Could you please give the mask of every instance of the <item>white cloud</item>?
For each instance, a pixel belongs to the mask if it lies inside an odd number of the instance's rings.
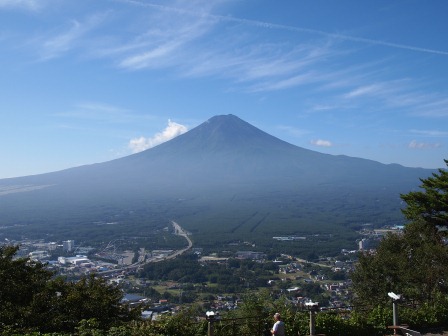
[[[442,147],[440,143],[433,143],[417,142],[416,140],[412,140],[408,145],[408,148],[413,149],[429,149]]]
[[[315,146],[324,147],[332,147],[333,145],[333,143],[332,142],[327,140],[318,139],[316,140],[311,140],[311,142],[310,143]]]
[[[137,153],[156,146],[160,144],[170,140],[188,131],[187,127],[183,125],[174,122],[168,119],[168,125],[163,131],[156,134],[153,137],[149,138],[142,137],[131,139],[128,146],[132,151],[133,153]]]

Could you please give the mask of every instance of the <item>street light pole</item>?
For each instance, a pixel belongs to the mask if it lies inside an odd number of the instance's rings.
[[[213,324],[215,320],[215,313],[212,311],[207,311],[206,314],[206,318],[208,322],[208,329],[207,336],[214,336],[214,331]]]
[[[396,329],[399,325],[398,305],[399,301],[402,299],[402,295],[393,293],[394,292],[389,292],[388,295],[393,301],[393,320],[394,334],[395,336],[397,333],[397,329]]]
[[[399,324],[398,307],[398,303],[397,301],[393,301],[393,324],[394,326],[398,326]]]
[[[315,315],[318,310],[318,302],[314,302],[310,301],[308,302],[306,302],[305,305],[308,309],[310,313],[310,321],[309,325],[310,329],[310,336],[314,336],[315,334]]]

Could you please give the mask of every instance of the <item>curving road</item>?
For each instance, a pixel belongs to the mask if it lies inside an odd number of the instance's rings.
[[[185,248],[177,251],[173,254],[165,258],[166,259],[171,259],[179,255],[184,253],[190,249],[192,248],[193,244],[186,231],[177,223],[173,221],[171,221],[172,225],[173,225],[175,234],[183,237],[187,240],[188,244],[189,245]]]
[[[144,262],[143,263],[139,261],[133,264],[120,268],[106,271],[98,272],[99,275],[103,275],[116,273],[125,270],[134,270],[147,263],[158,262],[175,258],[175,257],[184,253],[193,247],[193,243],[189,237],[187,232],[177,223],[171,220],[174,230],[174,234],[184,237],[188,243],[187,247],[177,251],[170,255],[161,259],[153,260],[155,259],[150,259]]]

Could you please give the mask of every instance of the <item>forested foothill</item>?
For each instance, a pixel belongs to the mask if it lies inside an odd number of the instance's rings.
[[[392,301],[387,293],[397,293],[400,298],[398,302],[400,321],[415,330],[423,331],[448,326],[448,249],[447,245],[448,211],[448,171],[441,169],[428,178],[422,179],[420,190],[400,195],[406,204],[403,213],[408,223],[402,232],[387,234],[375,251],[366,251],[359,254],[356,267],[349,276],[353,283],[350,307],[319,311],[316,316],[316,332],[328,335],[382,335],[393,332],[388,328],[392,323]],[[203,296],[200,287],[197,296],[183,297],[185,301],[191,301],[170,314],[163,315],[155,321],[141,320],[140,313],[144,306],[131,307],[121,302],[124,293],[118,287],[108,284],[102,279],[92,275],[75,282],[68,282],[49,271],[41,263],[32,261],[27,258],[16,258],[17,247],[3,246],[0,251],[0,328],[2,335],[117,335],[179,335],[194,336],[207,334],[205,311],[212,308],[211,301],[216,295]],[[271,323],[273,312],[280,312],[286,324],[288,335],[306,334],[308,330],[308,313],[297,299],[297,295],[288,293],[288,283],[271,288],[263,281],[270,278],[282,281],[276,264],[230,259],[225,264],[209,266],[201,265],[197,256],[190,254],[165,262],[146,265],[140,272],[141,279],[171,280],[186,284],[186,289],[194,289],[196,284],[227,292],[238,291],[239,304],[236,309],[221,312],[221,322],[216,322],[216,335],[230,335],[224,321],[244,321],[233,325],[233,335],[249,335],[261,332],[260,326]],[[302,286],[302,294],[313,300],[319,300],[323,307],[325,301],[321,286],[316,283]],[[309,274],[322,272],[317,263],[310,263],[304,271]],[[248,322],[255,318],[257,327]],[[177,289],[181,300],[183,291]]]
[[[164,234],[163,228],[171,227],[170,220],[176,220],[187,230],[192,233],[191,238],[196,246],[212,252],[231,249],[234,243],[246,241],[256,244],[257,249],[269,252],[292,254],[306,258],[313,253],[317,255],[337,255],[342,248],[355,249],[359,231],[364,223],[371,223],[377,228],[386,225],[402,224],[403,220],[397,207],[398,201],[390,199],[390,195],[358,195],[354,193],[342,196],[338,193],[328,193],[324,200],[321,195],[304,191],[296,196],[278,194],[261,198],[262,191],[256,191],[253,198],[238,200],[236,195],[234,201],[228,201],[233,195],[217,196],[207,193],[207,206],[202,205],[204,201],[198,197],[180,201],[167,199],[160,203],[145,206],[125,203],[113,204],[107,207],[96,205],[97,200],[92,200],[91,206],[80,208],[74,213],[70,204],[61,204],[57,211],[50,211],[40,214],[33,211],[21,213],[19,222],[13,219],[8,220],[6,211],[2,221],[5,226],[0,235],[0,239],[20,240],[24,237],[49,241],[59,241],[71,239],[86,246],[97,246],[119,238],[131,242],[125,249],[132,249],[137,239],[140,247],[151,249],[176,247],[186,244],[184,240],[169,234]],[[306,236],[306,240],[287,244],[271,239],[280,235]],[[10,204],[12,208],[27,207],[19,198]],[[367,198],[365,207],[360,205],[356,198]]]

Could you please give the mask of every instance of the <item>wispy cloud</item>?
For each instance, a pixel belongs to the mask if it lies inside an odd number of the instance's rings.
[[[443,93],[428,95],[411,83],[413,79],[405,78],[391,79],[391,75],[386,72],[379,74],[385,67],[377,65],[386,60],[366,61],[355,65],[346,63],[346,56],[357,52],[357,44],[379,45],[387,47],[446,56],[448,51],[430,49],[305,28],[216,14],[222,1],[173,1],[160,4],[135,0],[116,0],[135,14],[135,20],[130,21],[119,10],[86,16],[81,19],[73,19],[58,32],[39,39],[42,60],[48,60],[65,55],[71,55],[79,49],[92,58],[109,59],[120,69],[135,71],[150,69],[171,69],[174,76],[189,77],[213,77],[230,79],[232,86],[239,90],[254,93],[277,91],[306,86],[315,90],[327,90],[327,100],[331,106],[346,106],[348,100],[356,106],[356,101],[368,98],[375,99],[377,105],[403,109],[410,113],[424,117],[448,117],[448,100]],[[287,38],[274,39],[270,32],[280,30],[291,32]],[[108,24],[123,27],[118,33],[108,34],[109,29],[97,29]],[[321,39],[302,39],[303,35],[316,35]],[[356,42],[349,49],[342,41]],[[31,4],[38,1],[21,1]],[[5,4],[13,1],[1,0]],[[264,30],[269,34],[260,34]]]
[[[153,118],[151,115],[142,115],[134,113],[132,110],[113,105],[95,102],[85,102],[79,104],[69,111],[56,113],[54,116],[73,119],[71,120],[83,120],[94,121],[104,123],[117,123],[115,124],[134,122],[138,120],[149,120]]]
[[[214,19],[206,14],[214,6],[220,2],[191,1],[187,3],[183,3],[184,8],[170,8],[166,6],[140,2],[138,1],[126,0],[121,2],[148,9],[147,14],[149,16],[147,25],[142,27],[142,32],[137,34],[131,39],[117,47],[112,46],[99,53],[111,55],[111,52],[118,60],[117,65],[121,68],[135,70],[149,68],[172,67],[178,67],[185,63],[189,63],[196,50],[192,50],[192,45],[204,35],[210,32],[215,22]],[[192,16],[193,11],[187,9],[195,6],[202,9]]]
[[[439,143],[435,143],[419,142],[415,141],[417,140],[413,140],[408,144],[408,148],[413,149],[429,149],[440,148],[442,145]]]
[[[379,45],[392,48],[401,49],[418,52],[428,53],[448,56],[448,51],[444,50],[440,50],[421,47],[403,44],[390,42],[376,39],[372,39],[354,36],[344,34],[334,33],[303,27],[292,26],[272,23],[263,21],[253,20],[215,14],[204,11],[200,11],[182,8],[178,8],[174,6],[168,6],[149,3],[144,3],[140,1],[128,0],[121,0],[124,2],[135,5],[155,8],[167,11],[175,12],[183,14],[193,15],[199,17],[207,17],[227,22],[232,22],[254,26],[267,29],[275,29],[288,31],[292,32],[313,34],[335,39],[345,40],[355,42],[373,45]]]
[[[422,136],[431,137],[448,137],[448,133],[447,131],[431,130],[417,130],[413,129],[409,131],[412,133],[415,134]]]
[[[124,0],[120,2],[147,9],[151,16],[149,28],[129,42],[116,48],[110,47],[98,52],[99,55],[108,55],[115,58],[119,67],[132,70],[166,68],[176,69],[178,74],[185,77],[224,77],[244,86],[248,92],[276,91],[309,84],[318,83],[325,84],[333,71],[324,66],[320,68],[316,67],[348,52],[335,47],[330,34],[324,39],[311,42],[292,43],[288,41],[273,41],[249,30],[241,34],[241,24],[258,29],[285,29],[294,31],[293,27],[283,26],[213,14],[212,10],[217,7],[203,1],[196,2],[196,6],[180,7],[161,5],[130,0]],[[298,29],[297,32],[311,32],[305,29]],[[213,40],[206,39],[212,32]],[[344,78],[335,73],[334,78]],[[226,24],[224,31],[221,24]]]
[[[441,94],[437,99],[421,93],[412,83],[412,79],[406,78],[391,79],[388,73],[380,75],[378,69],[379,65],[369,63],[350,65],[344,62],[344,55],[357,52],[356,45],[371,45],[443,56],[448,56],[448,51],[427,48],[355,36],[293,26],[284,25],[217,14],[215,10],[218,6],[207,1],[197,1],[191,5],[179,2],[159,4],[133,0],[123,0],[119,2],[145,10],[152,15],[150,28],[130,42],[114,49],[116,59],[119,67],[132,70],[166,68],[174,69],[178,75],[186,77],[217,77],[230,79],[242,90],[254,93],[283,90],[301,86],[313,86],[314,90],[324,89],[333,91],[327,94],[328,100],[334,106],[348,106],[343,100],[352,100],[368,98],[375,99],[377,105],[382,104],[383,108],[399,108],[416,115],[427,117],[446,117],[448,113],[448,105]],[[315,35],[322,39],[289,41],[283,40],[274,41],[259,34],[260,30],[281,30],[296,33],[297,37],[305,35]],[[344,41],[354,42],[351,50],[339,43]],[[215,43],[206,38],[213,33]],[[417,104],[409,100],[420,96]],[[240,34],[242,25],[246,27],[243,34]],[[336,90],[346,91],[338,95]],[[374,62],[381,63],[382,59]],[[390,78],[385,80],[379,77]]]
[[[315,73],[309,72],[308,73],[300,74],[287,78],[276,80],[266,81],[259,84],[255,84],[251,86],[250,91],[253,92],[270,91],[281,90],[289,88],[312,83],[317,81],[317,77]]]
[[[45,0],[0,0],[0,8],[14,8],[27,10],[32,11],[36,11],[40,9],[45,4]]]
[[[370,84],[372,85],[363,86],[356,88],[345,95],[346,98],[352,98],[364,96],[369,95],[376,95],[379,93],[383,93],[384,91],[384,87],[383,89],[382,85],[376,84]]]
[[[280,130],[280,131],[287,135],[291,135],[295,137],[301,137],[310,133],[312,133],[308,130],[302,129],[297,128],[297,127],[281,125],[276,128]]]
[[[104,21],[107,16],[107,13],[98,14],[92,15],[81,21],[77,20],[72,20],[69,25],[58,33],[50,37],[41,38],[41,60],[47,60],[52,59],[60,56],[78,47],[84,43],[83,38],[92,30],[99,26]]]
[[[336,108],[337,108],[337,106],[328,104],[318,104],[311,107],[312,111],[327,111],[332,110]]]
[[[417,115],[429,117],[448,117],[448,98],[445,96],[431,94],[426,96],[425,96],[420,100],[420,104],[418,104],[414,110]]]
[[[400,49],[408,50],[418,52],[429,53],[441,55],[448,56],[448,51],[425,48],[397,43],[393,43],[385,41],[365,38],[341,34],[332,33],[314,29],[277,24],[267,22],[252,20],[242,19],[230,17],[214,15],[215,17],[219,17],[221,20],[232,21],[236,22],[249,24],[265,28],[285,30],[302,33],[306,33],[324,36],[326,37],[374,45],[379,45],[393,48]]]
[[[430,118],[441,118],[448,117],[448,99],[446,94],[440,93],[427,92],[419,88],[414,87],[410,85],[405,85],[388,95],[388,99],[384,102],[388,105],[401,108],[405,108],[409,113],[415,116]]]
[[[405,78],[401,79],[377,81],[369,84],[369,77],[357,79],[359,80],[354,80],[353,87],[350,91],[342,95],[343,99],[353,101],[361,98],[364,103],[366,98],[373,99],[377,105],[382,106],[382,110],[386,110],[392,108],[396,110],[399,109],[410,115],[425,117],[439,118],[448,116],[448,99],[445,94],[429,92],[421,88],[419,82],[415,79]]]
[[[146,68],[153,68],[171,66],[177,66],[182,63],[178,58],[183,54],[178,51],[207,31],[203,26],[208,24],[200,21],[193,24],[188,23],[177,28],[166,31],[162,34],[158,31],[152,31],[145,34],[146,43],[142,43],[142,37],[139,38],[136,46],[135,42],[132,46],[128,45],[126,48],[136,50],[134,53],[127,55],[118,63],[119,67],[134,70]]]
[[[128,146],[134,154],[156,146],[160,144],[170,140],[188,131],[187,127],[183,125],[174,122],[168,119],[168,125],[163,131],[156,134],[150,138],[142,137],[131,139]]]
[[[211,46],[212,51],[199,54],[200,56],[187,72],[187,75],[191,75],[195,76],[224,74],[228,77],[231,77],[239,82],[257,82],[261,80],[271,80],[276,81],[280,79],[289,78],[300,72],[307,71],[311,66],[315,65],[331,55],[334,56],[337,52],[330,47],[327,43],[318,42],[313,44],[305,44],[293,45],[277,43],[257,43],[256,47],[253,42],[243,37],[233,38],[223,37],[219,39],[223,42],[221,47]]]

